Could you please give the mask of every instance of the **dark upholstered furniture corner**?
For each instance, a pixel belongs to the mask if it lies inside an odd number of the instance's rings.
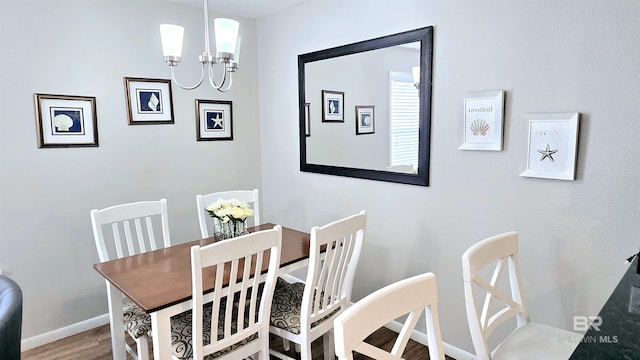
[[[22,310],[23,299],[20,287],[12,280],[4,276],[0,276],[0,359],[7,360],[20,360],[21,344]]]

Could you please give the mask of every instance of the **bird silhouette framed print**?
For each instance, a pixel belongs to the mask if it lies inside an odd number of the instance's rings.
[[[534,113],[523,115],[528,122],[528,144],[527,169],[519,176],[564,180],[575,180],[575,174],[578,144],[579,113]]]
[[[326,90],[322,90],[322,112],[323,110],[322,122],[344,122],[344,92]]]
[[[227,140],[233,140],[232,117],[232,101],[226,101],[206,100],[196,99],[197,141]]]
[[[375,130],[374,105],[367,105],[365,106],[356,106],[356,135],[369,134],[374,134]]]
[[[98,133],[96,111],[96,98],[87,96],[52,95],[48,94],[34,94],[36,117],[36,124],[39,148],[66,147],[98,147]]]
[[[124,80],[129,125],[162,124],[174,124],[171,81],[167,79],[154,79],[125,77]]]

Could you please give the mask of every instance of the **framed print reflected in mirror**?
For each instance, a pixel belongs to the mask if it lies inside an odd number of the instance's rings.
[[[326,90],[322,90],[322,109],[323,113],[322,122],[344,122],[344,92]]]

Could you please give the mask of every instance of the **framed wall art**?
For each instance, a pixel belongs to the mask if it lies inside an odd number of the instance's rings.
[[[374,105],[365,105],[363,106],[356,106],[356,135],[369,134],[374,134],[375,130]]]
[[[308,137],[310,136],[310,103],[305,103],[305,136]]]
[[[227,140],[233,140],[232,117],[232,101],[227,101],[205,100],[196,99],[196,103],[197,141]]]
[[[98,133],[96,111],[96,98],[85,96],[53,95],[45,94],[34,94],[38,143],[39,148],[58,147],[98,147]]]
[[[174,124],[171,81],[167,79],[153,79],[124,77],[124,81],[129,125],[162,124]]]
[[[503,148],[503,130],[504,118],[503,114],[504,104],[504,91],[500,90],[498,91],[490,91],[466,93],[464,96],[463,105],[464,110],[462,122],[461,140],[462,144],[458,149],[463,150],[480,150],[501,151]]]
[[[575,180],[575,173],[577,153],[579,122],[579,113],[538,113],[536,114],[524,114],[525,118],[528,122],[528,153],[526,170],[519,176],[566,180]]]
[[[344,92],[326,90],[322,90],[322,111],[323,113],[322,122],[344,122]]]

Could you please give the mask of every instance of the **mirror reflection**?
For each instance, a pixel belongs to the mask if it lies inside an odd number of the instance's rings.
[[[428,186],[428,162],[431,85],[432,26],[415,30],[306,54],[299,55],[299,84],[301,153],[301,170],[329,174]]]
[[[414,84],[411,70],[420,62],[419,41],[409,44],[390,47],[308,63],[305,67],[305,101],[309,107],[310,136],[306,140],[307,159],[309,163],[353,168],[412,173],[418,168],[419,93]],[[341,121],[327,121],[324,116],[323,104],[328,111],[337,111],[340,100],[344,103],[344,115]],[[342,99],[323,98],[323,90],[343,93]]]

